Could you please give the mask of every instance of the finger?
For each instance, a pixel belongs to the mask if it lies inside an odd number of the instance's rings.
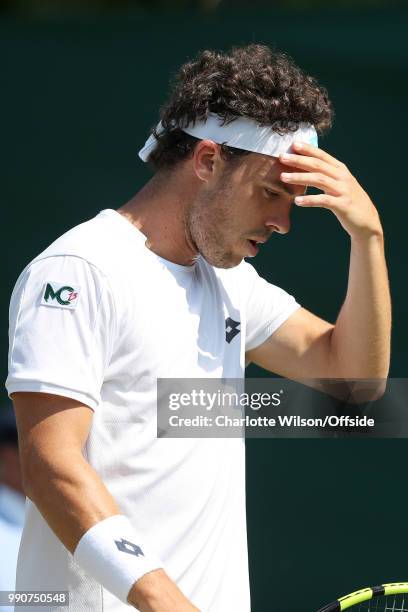
[[[310,172],[311,173],[281,173],[280,177],[283,182],[295,185],[311,186],[322,190],[329,193],[331,195],[342,195],[340,189],[339,183],[334,179],[323,174]]]
[[[316,207],[329,209],[333,211],[341,211],[341,203],[339,202],[337,197],[326,194],[316,194],[318,195],[297,196],[294,201],[297,206],[306,207]]]
[[[344,166],[344,164],[323,150],[310,144],[304,143],[295,142],[292,146],[295,153],[299,153],[303,155],[308,155],[312,157],[315,157],[335,166],[340,167]]]
[[[341,178],[340,172],[340,168],[332,165],[320,159],[303,155],[299,155],[286,153],[279,156],[280,162],[289,166],[309,171],[317,171],[336,179]]]

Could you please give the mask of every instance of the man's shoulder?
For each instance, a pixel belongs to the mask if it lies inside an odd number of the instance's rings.
[[[106,276],[110,276],[125,267],[127,261],[134,256],[141,242],[137,231],[132,232],[133,228],[114,210],[104,210],[93,218],[74,227],[58,238],[41,253],[30,262],[29,266],[50,258],[61,257],[70,257],[82,260],[96,268]]]

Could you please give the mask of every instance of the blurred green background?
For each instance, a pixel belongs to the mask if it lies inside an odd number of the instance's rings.
[[[9,294],[21,269],[60,234],[105,208],[118,208],[149,178],[149,171],[136,155],[167,94],[169,78],[181,64],[203,48],[226,49],[233,45],[259,41],[284,50],[328,88],[337,115],[333,129],[320,145],[346,163],[375,200],[383,221],[394,305],[392,376],[406,377],[407,293],[405,273],[407,212],[405,181],[408,42],[407,35],[408,10],[402,2],[355,0],[328,3],[317,0],[275,2],[203,1],[90,1],[4,0],[0,4],[0,55],[2,67],[1,193],[2,204],[3,283],[0,302],[2,347],[1,370],[6,377],[7,315]],[[408,579],[405,551],[407,446],[406,440],[284,440],[248,440],[248,519],[253,612],[312,612],[328,600],[369,583]],[[291,234],[277,237],[256,257],[255,266],[267,279],[291,292],[303,306],[333,322],[346,292],[349,240],[337,221],[327,210],[294,210]],[[251,366],[249,376],[263,374]]]

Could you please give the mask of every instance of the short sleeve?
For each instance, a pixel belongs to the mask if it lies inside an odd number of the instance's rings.
[[[247,276],[244,284],[246,291],[246,331],[245,350],[248,351],[260,345],[284,323],[300,306],[296,301],[295,298],[282,289],[268,282],[258,275],[254,267],[246,262],[243,262],[243,272]]]
[[[35,261],[24,270],[16,284],[10,302],[9,350],[9,374],[5,385],[9,394],[16,392],[43,392],[69,397],[96,409],[101,400],[101,391],[105,370],[109,362],[115,330],[115,315],[114,302],[106,277],[96,268],[81,258],[73,256],[53,256]]]

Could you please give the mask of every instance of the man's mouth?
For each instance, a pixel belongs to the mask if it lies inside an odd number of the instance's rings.
[[[259,248],[260,246],[268,241],[270,237],[272,232],[270,234],[266,236],[265,234],[259,237],[248,239],[246,240],[249,244],[250,252],[251,250],[250,256],[254,256],[259,252]]]
[[[249,247],[250,254],[248,255],[253,257],[257,255],[259,251],[259,245],[258,247],[259,241],[253,240],[248,239],[247,242],[248,242],[250,246]]]

